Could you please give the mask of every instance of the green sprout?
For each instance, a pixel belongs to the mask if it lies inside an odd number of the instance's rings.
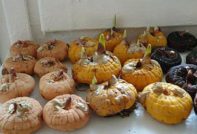
[[[159,31],[159,27],[157,26],[155,26],[154,29],[154,31]]]
[[[144,55],[144,57],[148,56],[151,52],[151,44],[148,44],[148,46]]]
[[[99,38],[99,42],[104,48],[105,50],[105,45],[104,36],[102,33]]]
[[[81,56],[82,58],[85,52],[85,48],[83,46],[81,49]]]
[[[149,32],[150,30],[150,26],[147,26],[146,31]]]
[[[145,30],[144,33],[143,32],[142,37],[145,37],[147,33]]]
[[[124,29],[123,38],[127,38],[127,31],[125,30]]]
[[[140,46],[140,40],[137,40],[137,44],[135,45]]]
[[[95,76],[94,76],[92,80],[92,83],[93,85],[97,83],[97,80]]]

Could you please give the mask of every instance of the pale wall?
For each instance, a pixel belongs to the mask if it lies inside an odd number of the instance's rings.
[[[5,58],[8,52],[10,42],[9,44],[9,37],[8,32],[6,26],[5,17],[3,13],[3,9],[1,1],[0,4],[0,61],[3,61]]]

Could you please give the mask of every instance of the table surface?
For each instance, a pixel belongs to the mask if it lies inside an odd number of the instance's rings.
[[[166,133],[175,134],[196,134],[197,132],[197,117],[195,114],[193,109],[187,120],[186,120],[179,124],[175,125],[167,125],[159,122],[151,117],[144,109],[141,105],[142,104],[137,103],[137,107],[130,115],[130,116],[123,118],[119,116],[107,117],[100,117],[95,114],[96,113],[91,113],[91,117],[87,125],[84,127],[80,129],[76,130],[72,132],[64,132],[55,130],[50,128],[44,123],[43,124],[41,128],[37,131],[36,130],[35,134],[68,134],[168,134]],[[38,86],[39,78],[36,76],[34,76],[35,79],[37,84],[35,89],[31,95],[30,97],[34,98],[40,102],[43,107],[47,102],[47,101],[40,95]],[[76,90],[75,93],[85,99],[89,87],[85,85],[81,86],[77,86],[77,89],[81,90],[85,90],[84,91],[80,91]],[[68,70],[68,73],[71,77],[71,71],[72,65],[68,59],[63,63],[67,66]],[[185,63],[185,57],[186,53],[182,54],[181,53],[182,59],[182,63]],[[164,75],[163,81],[166,81],[164,80],[165,76]]]

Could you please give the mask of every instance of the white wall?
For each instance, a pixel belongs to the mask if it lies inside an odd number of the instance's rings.
[[[54,39],[54,38],[63,40],[69,42],[83,35],[92,37],[96,37],[98,33],[104,30],[105,29],[79,30],[69,31],[49,32],[45,31],[45,35],[42,31],[41,28],[40,20],[39,7],[36,0],[28,0],[27,2],[29,15],[32,32],[34,39],[40,43],[41,43],[50,39]],[[174,30],[188,30],[192,32],[197,35],[197,27],[195,26],[175,26],[171,27],[164,27],[163,30],[166,34]],[[143,32],[144,28],[127,28],[129,38],[133,40],[134,39],[136,38],[139,33]],[[53,10],[52,9],[51,14],[53,14]],[[100,21],[99,23],[104,23]],[[54,28],[56,27],[54,23]],[[59,0],[55,1],[57,2]],[[61,18],[60,18],[58,19],[63,19]],[[187,24],[186,21],[185,24]],[[107,22],[106,25],[108,25]],[[196,15],[195,13],[194,16]],[[45,0],[47,1],[49,0]],[[75,1],[77,0],[73,0]],[[167,19],[166,21],[168,21]],[[62,25],[64,25],[63,23]],[[82,0],[81,1],[82,3]],[[196,8],[195,9],[196,11]],[[169,24],[170,26],[170,23]],[[120,27],[120,24],[119,25]]]
[[[3,11],[3,7],[1,1],[0,4],[0,61],[3,61],[4,60],[6,56],[8,51],[7,51],[9,48],[9,43],[10,45],[9,39],[8,30],[7,32],[5,17]]]
[[[105,9],[106,14],[105,16],[106,20],[98,19],[96,24],[92,24],[85,25],[84,21],[80,21],[80,19],[76,18],[79,25],[78,29],[72,27],[76,25],[70,25],[70,27],[64,27],[66,23],[64,23],[66,15],[64,17],[64,11],[73,11],[74,6],[86,5],[89,0],[26,0],[17,0],[17,4],[13,6],[15,0],[3,0],[9,8],[10,6],[13,8],[7,10],[11,12],[3,12],[2,5],[2,1],[0,4],[0,23],[1,21],[0,30],[0,59],[4,60],[8,53],[8,50],[12,42],[18,39],[32,39],[40,43],[52,39],[60,39],[65,41],[69,43],[79,37],[83,35],[85,36],[96,37],[99,32],[103,31],[105,27],[110,27],[113,10]],[[172,31],[177,30],[188,30],[197,36],[197,8],[194,6],[197,5],[197,0],[192,0],[188,1],[182,0],[176,1],[178,0],[165,0],[167,1],[158,0],[156,3],[152,4],[153,0],[124,0],[125,4],[123,4],[123,1],[117,0],[113,0],[116,1],[122,2],[122,4],[117,3],[113,3],[109,6],[119,7],[120,12],[116,11],[118,18],[118,26],[123,27],[127,27],[128,35],[131,40],[134,40],[138,34],[143,32],[144,28],[137,28],[148,25],[160,24],[163,25],[162,30],[167,34]],[[94,18],[101,15],[98,11],[88,7],[88,13],[86,10],[86,14],[90,13],[90,15],[82,16],[89,19]],[[17,28],[15,23],[18,21],[16,16],[24,18],[24,20],[17,24]],[[85,30],[79,30],[85,28],[89,25],[92,25],[93,29]],[[12,16],[14,12],[19,10],[23,13],[17,13],[14,19]],[[6,23],[10,27],[14,27],[9,34],[9,29],[6,28]],[[20,5],[26,6],[24,9],[14,8]],[[71,5],[64,5],[69,1],[73,1]],[[153,11],[151,17],[147,15],[146,10],[149,14]],[[27,24],[25,29],[21,30],[24,26],[23,23]],[[78,12],[82,12],[84,14],[82,7]],[[169,25],[182,25],[180,26],[175,26],[169,27]],[[163,12],[158,13],[154,13],[158,10]],[[97,0],[97,3],[103,3],[104,0],[102,2]],[[130,2],[135,3],[132,5],[127,3]],[[136,4],[140,5],[142,7],[136,7]],[[5,20],[8,16],[11,21],[9,19]],[[13,36],[9,35],[14,32]],[[95,0],[90,4],[94,4]],[[148,7],[152,5],[152,8],[148,8]],[[58,21],[54,22],[54,18]],[[60,4],[63,5],[60,9]],[[59,15],[58,12],[63,12]],[[49,19],[54,16],[56,16],[52,19]],[[162,8],[161,11],[157,9]],[[7,15],[5,19],[4,14]],[[127,19],[124,17],[130,17],[131,17]],[[194,26],[187,26],[192,24]],[[97,8],[101,10],[99,6]],[[22,26],[18,26],[19,23]],[[145,4],[149,3],[149,5]],[[9,21],[9,23],[5,21]],[[74,30],[70,30],[73,28]],[[165,2],[162,4],[160,3]]]
[[[51,0],[39,0],[41,27],[42,31],[48,32],[59,31],[77,30],[86,29],[94,29],[107,28],[111,26],[114,14],[118,15],[117,16],[119,26],[128,28],[135,27],[142,27],[148,25],[173,26],[182,25],[192,25],[197,24],[197,17],[196,10],[197,0],[191,0],[187,1],[183,0],[126,0],[55,0],[57,1]]]

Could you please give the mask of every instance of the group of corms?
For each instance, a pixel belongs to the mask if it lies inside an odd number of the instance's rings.
[[[130,42],[127,38],[126,30],[122,31],[122,29],[116,28],[116,18],[114,18],[114,26],[100,34],[97,39],[86,37],[81,37],[73,42],[69,45],[59,40],[52,40],[40,45],[32,41],[18,41],[13,44],[10,49],[10,56],[3,64],[2,75],[0,79],[0,102],[3,103],[0,109],[0,132],[20,134],[31,133],[39,129],[42,124],[42,119],[50,127],[58,130],[67,131],[71,131],[82,127],[87,124],[90,117],[90,107],[98,116],[111,116],[132,108],[136,101],[140,102],[142,105],[151,116],[161,122],[168,124],[176,124],[186,119],[189,115],[193,106],[196,113],[197,113],[197,40],[191,33],[184,31],[176,31],[169,34],[167,39],[159,27],[147,27],[143,34],[139,35],[136,42]],[[40,94],[45,98],[49,100],[43,109],[38,101],[29,97],[24,97],[30,95],[35,87],[35,80],[31,75],[35,73],[40,78],[39,85]],[[74,94],[76,83],[89,84],[90,87],[87,94],[86,101]],[[67,56],[74,65],[72,67],[72,78],[67,73],[67,67],[59,61],[64,61]],[[183,52],[192,50],[186,57],[186,64],[181,64],[182,60],[179,52]],[[166,73],[166,82],[161,82],[163,77],[163,73]]]

